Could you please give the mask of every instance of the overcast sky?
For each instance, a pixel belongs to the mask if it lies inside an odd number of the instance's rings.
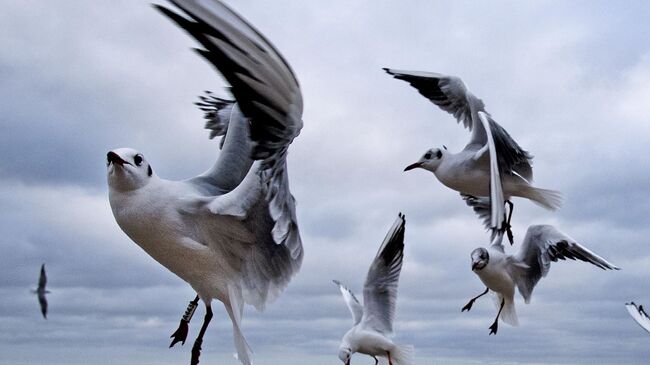
[[[650,305],[650,203],[650,41],[650,5],[644,1],[498,1],[494,2],[456,1],[245,1],[228,3],[266,35],[289,61],[300,80],[305,103],[303,131],[290,148],[289,169],[305,250],[303,267],[282,296],[261,315],[248,306],[242,323],[257,364],[336,364],[338,343],[352,322],[332,279],[339,279],[360,295],[367,267],[399,210],[407,214],[406,249],[396,316],[397,342],[415,344],[417,364],[645,364],[650,355],[649,336],[628,317],[623,304],[629,300]],[[168,350],[169,339],[194,291],[147,255],[120,231],[109,209],[105,172],[106,151],[127,146],[141,150],[161,178],[182,179],[201,173],[212,164],[219,150],[203,128],[202,113],[191,104],[204,89],[228,96],[221,76],[190,50],[196,43],[144,1],[0,1],[0,364],[175,364],[189,362],[191,344],[204,313],[201,307],[192,325],[188,344]],[[459,75],[497,121],[534,157],[536,186],[562,190],[566,203],[554,214],[521,199],[515,201],[514,238],[521,241],[529,224],[551,223],[623,269],[609,273],[582,262],[557,262],[536,288],[530,305],[516,296],[520,327],[500,325],[498,336],[487,336],[496,310],[490,298],[479,299],[470,313],[460,313],[461,306],[485,288],[470,269],[469,253],[488,239],[481,225],[457,195],[424,170],[401,172],[428,148],[445,144],[452,152],[462,149],[470,134],[405,83],[386,76],[382,66]],[[222,306],[215,303],[215,318],[204,341],[202,363],[236,364],[230,323]],[[49,320],[42,320],[33,290],[43,261],[49,273]],[[353,364],[374,364],[371,358],[356,354]]]

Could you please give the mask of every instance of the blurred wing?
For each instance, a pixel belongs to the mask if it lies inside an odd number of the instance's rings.
[[[618,270],[619,268],[592,252],[552,226],[548,225],[535,225],[529,227],[519,252],[514,256],[510,256],[509,269],[524,299],[528,302],[535,286],[539,280],[547,274],[550,268],[551,262],[568,259],[585,261],[603,269]]]
[[[39,282],[38,285],[38,289],[45,289],[47,283],[47,279],[45,269],[44,264],[42,264],[40,272]]]
[[[400,213],[384,240],[376,256],[371,265],[365,281],[363,293],[364,301],[363,317],[361,323],[364,328],[370,328],[376,331],[386,334],[392,333],[392,327],[396,303],[399,277],[403,259],[405,224],[405,217]]]
[[[353,318],[354,326],[360,322],[363,315],[363,308],[354,294],[346,287],[336,280],[332,281],[337,285],[350,312]]]
[[[387,73],[394,76],[394,78],[406,81],[432,102],[443,110],[453,115],[459,123],[461,123],[472,132],[470,140],[465,149],[477,150],[484,146],[487,141],[486,126],[478,120],[477,113],[481,112],[485,113],[488,119],[496,150],[501,171],[505,173],[515,172],[531,182],[532,178],[532,168],[530,164],[532,157],[527,151],[523,150],[501,126],[492,119],[485,109],[483,101],[470,93],[460,78],[436,73],[412,71],[405,71],[383,68]]]
[[[231,90],[244,115],[250,119],[251,125],[250,135],[255,144],[252,153],[253,159],[265,159],[284,150],[299,133],[302,126],[302,97],[297,79],[288,64],[271,43],[249,23],[221,2],[216,0],[199,2],[195,0],[170,1],[185,12],[189,19],[164,7],[156,5],[158,9],[195,38],[205,48],[197,50],[206,60],[215,66],[231,86]]]
[[[164,7],[156,5],[158,9],[197,40],[204,48],[197,50],[207,61],[213,64],[230,84],[237,108],[233,106],[222,156],[230,146],[229,142],[235,111],[240,108],[243,118],[237,117],[241,130],[248,129],[246,134],[252,142],[250,149],[243,148],[248,156],[242,156],[241,147],[246,138],[241,137],[233,145],[234,152],[232,158],[221,157],[212,170],[238,171],[233,181],[240,181],[243,185],[251,162],[246,159],[262,160],[262,164],[254,172],[262,177],[262,193],[267,203],[268,213],[273,221],[272,235],[276,243],[288,246],[294,259],[302,256],[302,248],[295,211],[295,201],[290,192],[286,159],[288,146],[299,133],[302,127],[302,97],[297,79],[286,61],[269,41],[244,19],[219,1],[178,0],[172,2],[189,17],[182,16]],[[225,207],[237,211],[245,211],[244,206]],[[209,173],[200,177],[205,181],[216,175]],[[228,200],[234,204],[239,204],[233,199]]]
[[[640,309],[634,302],[626,303],[626,308],[631,317],[645,330],[650,333],[650,319],[645,312]]]
[[[48,303],[45,295],[43,292],[39,292],[38,294],[38,298],[40,306],[41,312],[44,318],[47,319]]]

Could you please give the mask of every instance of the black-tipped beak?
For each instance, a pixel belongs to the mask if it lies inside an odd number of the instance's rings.
[[[422,166],[422,162],[417,162],[407,166],[404,170],[404,171],[408,171]]]
[[[478,267],[478,262],[473,262],[471,267],[473,272],[474,270],[475,272],[477,265]]]
[[[131,165],[130,163],[124,160],[117,154],[111,151],[107,153],[107,162],[109,165],[112,164],[120,165],[127,164]]]

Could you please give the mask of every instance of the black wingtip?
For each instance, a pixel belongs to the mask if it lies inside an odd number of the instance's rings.
[[[390,68],[385,67],[383,68],[382,68],[385,72],[391,75],[395,75],[391,70]]]
[[[339,281],[335,279],[331,281],[338,286],[341,285],[340,281]]]

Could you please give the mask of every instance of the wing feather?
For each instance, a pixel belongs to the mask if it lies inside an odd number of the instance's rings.
[[[549,225],[533,225],[528,228],[525,238],[518,253],[511,257],[511,274],[514,278],[518,288],[525,300],[529,302],[534,287],[542,277],[546,276],[550,268],[551,262],[568,259],[585,261],[605,270],[619,270],[619,268],[598,255],[594,253],[554,227]]]
[[[351,290],[350,290],[337,280],[332,281],[337,285],[350,312],[353,318],[354,325],[358,324],[361,320],[363,315],[363,307],[358,300]]]
[[[367,275],[363,290],[364,304],[363,317],[361,323],[363,327],[372,329],[385,334],[392,334],[392,327],[395,311],[399,277],[401,270],[403,259],[405,224],[405,217],[400,213],[385,238],[376,256],[371,265]]]

